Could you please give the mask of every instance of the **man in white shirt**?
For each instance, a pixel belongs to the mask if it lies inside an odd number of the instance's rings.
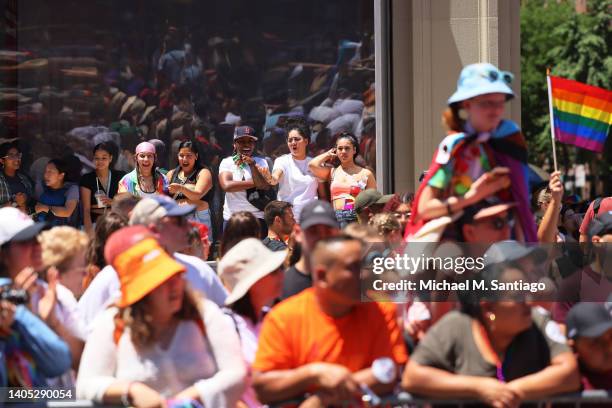
[[[248,126],[240,126],[235,129],[234,136],[234,155],[222,160],[219,167],[219,181],[221,188],[226,192],[223,211],[224,225],[235,212],[244,211],[250,212],[260,220],[260,224],[264,225],[264,212],[252,205],[247,199],[246,190],[256,187],[262,189],[266,189],[270,187],[263,174],[269,175],[269,168],[267,162],[262,158],[253,156],[257,139],[254,129]],[[262,227],[263,237],[267,232],[267,228]]]
[[[169,197],[157,195],[141,199],[132,212],[130,219],[130,225],[144,225],[168,252],[172,253],[176,261],[187,267],[186,279],[193,289],[197,290],[204,296],[219,305],[223,306],[227,293],[220,280],[210,266],[199,258],[179,253],[188,246],[188,235],[189,225],[185,217],[196,209],[194,205],[179,205]],[[80,299],[78,304],[79,314],[82,324],[87,334],[91,332],[95,318],[109,305],[115,302],[120,296],[120,284],[115,269],[108,265],[97,274]]]

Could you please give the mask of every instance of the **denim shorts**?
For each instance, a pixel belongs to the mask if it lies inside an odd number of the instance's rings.
[[[206,210],[197,211],[191,216],[189,218],[197,222],[204,224],[208,227],[208,238],[210,243],[213,244],[213,235],[211,215],[209,209],[204,209]]]
[[[353,210],[335,210],[335,215],[337,220],[340,224],[340,227],[343,228],[350,223],[358,221],[357,220],[357,215],[355,211]]]

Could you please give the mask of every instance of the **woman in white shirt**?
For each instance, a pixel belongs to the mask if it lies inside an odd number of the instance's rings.
[[[258,343],[258,339],[264,314],[263,309],[271,304],[281,296],[283,277],[283,265],[287,252],[283,250],[274,252],[265,247],[259,239],[253,238],[247,238],[238,243],[225,254],[219,263],[218,268],[222,280],[230,293],[226,299],[225,304],[232,311],[227,313],[232,319],[240,336],[244,358],[249,366],[254,362]],[[242,401],[250,408],[257,408],[261,406],[249,381],[249,387],[242,397]]]
[[[274,163],[272,174],[272,184],[279,184],[278,196],[278,200],[289,202],[293,205],[294,216],[299,220],[302,208],[307,203],[318,198],[318,189],[319,185],[318,181],[311,172],[308,167],[311,157],[307,156],[307,148],[310,141],[310,128],[302,117],[288,119],[285,127],[287,132],[287,143],[290,153],[277,158]]]
[[[235,329],[218,307],[211,301],[200,298],[187,288],[183,275],[186,269],[166,253],[152,236],[146,234],[141,227],[130,227],[119,230],[110,237],[105,250],[107,261],[114,266],[120,279],[122,296],[115,306],[108,309],[100,315],[84,349],[77,380],[77,397],[98,403],[139,407],[170,406],[177,404],[202,404],[206,407],[234,407],[243,392],[246,369],[241,353],[240,341]]]

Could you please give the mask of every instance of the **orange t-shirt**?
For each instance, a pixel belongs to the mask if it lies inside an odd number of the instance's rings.
[[[254,370],[263,372],[274,370],[293,369],[314,362],[327,362],[341,365],[354,372],[370,367],[375,359],[389,356],[398,364],[405,364],[408,358],[402,336],[396,321],[394,304],[383,305],[374,302],[362,303],[356,306],[351,313],[340,318],[330,317],[320,310],[313,288],[309,288],[274,307],[264,320],[258,342],[258,348],[253,366]]]

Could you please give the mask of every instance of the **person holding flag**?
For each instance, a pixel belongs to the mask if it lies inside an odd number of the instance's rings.
[[[513,233],[515,239],[530,242],[537,242],[536,226],[530,209],[527,180],[527,153],[525,140],[519,128],[514,122],[503,119],[505,103],[515,96],[510,86],[513,78],[512,73],[503,71],[488,63],[478,63],[465,66],[460,75],[456,92],[448,99],[448,108],[443,115],[443,119],[449,130],[449,135],[441,142],[415,198],[405,237],[409,241],[419,236],[419,230],[430,221],[443,216],[452,216],[469,206],[473,205],[486,198],[493,199],[501,203],[516,202],[515,213],[518,218]]]

